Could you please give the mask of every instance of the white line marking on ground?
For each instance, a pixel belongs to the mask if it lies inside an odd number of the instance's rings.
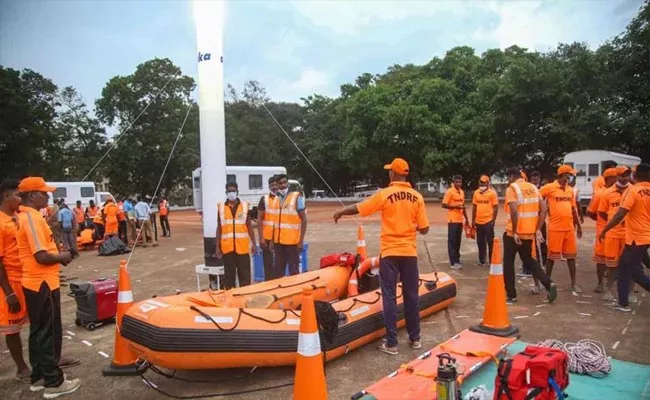
[[[72,337],[68,335],[65,335],[62,337],[70,340],[72,339]]]
[[[538,308],[547,306],[549,304],[540,304],[536,306]]]
[[[636,310],[633,310],[632,313],[632,315],[635,315],[636,314]]]
[[[181,252],[186,250],[186,248],[180,247],[175,249],[177,250],[175,251],[177,251]]]
[[[621,334],[624,335],[625,335],[628,329],[628,327],[626,327],[623,329]]]
[[[522,319],[530,317],[527,315],[521,315],[523,316],[515,316],[514,319]]]
[[[577,304],[591,304],[591,302],[589,301],[576,301]]]
[[[638,300],[638,303],[637,303],[639,307],[641,306],[642,302],[642,300]]]
[[[629,326],[631,324],[632,320],[632,318],[630,318],[627,323],[626,325]]]
[[[612,349],[615,350],[616,350],[616,349],[620,343],[620,341],[617,341],[613,344]]]
[[[591,317],[593,315],[589,313],[579,313],[579,315],[583,316],[587,316]]]
[[[109,355],[102,351],[98,351],[98,355],[99,354],[104,357],[107,358],[109,358]]]
[[[588,295],[582,295],[582,297],[588,298],[592,298],[594,296]]]
[[[537,312],[532,316],[537,316],[541,314],[541,312],[539,311]]]
[[[5,354],[9,353],[9,350],[5,350],[4,352],[3,350],[3,354]]]
[[[94,345],[90,342],[86,340],[82,340],[82,344],[83,343],[88,346],[90,347]]]
[[[421,322],[421,325],[431,325],[436,324],[436,322]]]
[[[67,333],[72,336],[76,336],[77,335],[73,332],[68,330],[66,330],[66,334]]]
[[[470,317],[466,315],[460,315],[462,316],[458,316],[454,317],[457,319],[468,318]]]

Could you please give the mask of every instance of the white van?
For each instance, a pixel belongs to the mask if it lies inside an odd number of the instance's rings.
[[[83,208],[89,205],[90,200],[94,200],[95,204],[101,205],[109,198],[115,198],[109,192],[96,192],[94,182],[47,182],[47,184],[56,188],[55,192],[49,194],[49,204],[53,204],[53,199],[58,199],[63,198],[66,204],[73,207],[77,201],[81,201]]]
[[[635,166],[641,163],[641,159],[635,156],[624,154],[603,150],[585,150],[567,153],[564,158],[564,164],[570,165],[577,171],[576,186],[579,190],[581,199],[583,205],[588,205],[593,193],[593,181],[604,172],[603,166],[603,162],[608,161],[613,161],[620,165],[625,165],[631,167]]]
[[[261,197],[269,192],[268,179],[275,175],[282,174],[286,174],[286,168],[279,166],[226,166],[226,182],[237,182],[239,191],[239,198],[250,203],[252,207],[253,215],[256,217],[257,206]],[[201,186],[201,168],[198,168],[193,171],[192,177],[193,195],[193,201],[195,210],[200,213],[202,208]],[[289,180],[289,190],[302,192],[302,187],[298,181],[294,180]],[[223,189],[223,196],[225,199],[225,186]]]

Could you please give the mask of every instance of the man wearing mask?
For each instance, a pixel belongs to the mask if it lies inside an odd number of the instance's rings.
[[[570,275],[572,292],[576,295],[582,292],[576,284],[576,264],[577,250],[576,229],[578,238],[582,238],[582,229],[577,211],[577,205],[573,190],[568,184],[571,175],[575,175],[573,168],[568,165],[562,165],[557,172],[557,180],[546,185],[540,190],[540,194],[547,203],[550,216],[548,227],[548,256],[546,266],[546,274],[551,278],[554,262],[566,258]]]
[[[476,231],[476,239],[479,252],[479,260],[476,266],[488,266],[492,256],[494,233],[494,227],[498,212],[498,199],[497,194],[490,186],[490,179],[487,175],[483,175],[479,180],[479,187],[474,193],[472,203],[473,203],[472,212],[472,226]],[[489,250],[486,258],[486,249],[490,249]]]
[[[268,179],[269,189],[269,193],[261,197],[258,206],[258,218],[259,240],[260,246],[262,251],[264,267],[264,275],[266,281],[274,278],[273,255],[270,249],[270,243],[273,238],[273,229],[279,210],[273,206],[277,205],[274,201],[277,191],[277,186],[276,177],[273,176]]]
[[[618,272],[617,268],[619,259],[625,246],[625,221],[606,232],[605,240],[599,242],[604,243],[605,263],[607,267],[607,290],[603,296],[603,300],[609,301],[613,301],[614,297],[611,292],[614,284],[617,278]],[[602,191],[602,195],[599,204],[598,212],[600,217],[606,222],[612,219],[615,214],[622,203],[623,194],[629,186],[629,179],[631,171],[627,166],[620,166],[616,168],[617,177],[615,184]],[[602,230],[597,234],[600,236]]]
[[[602,189],[597,189],[593,194],[587,210],[587,215],[592,219],[596,221],[596,239],[594,245],[594,251],[593,260],[596,264],[598,284],[594,291],[597,293],[604,293],[604,280],[607,270],[605,250],[605,242],[597,239],[600,234],[607,223],[607,211],[599,212],[601,203],[604,203],[604,195],[608,188],[612,187],[616,183],[618,175],[618,168],[609,168],[603,172],[604,183],[605,185]]]
[[[464,203],[465,199],[464,191],[462,189],[462,185],[463,179],[461,175],[455,175],[453,178],[453,185],[446,192],[442,202],[442,207],[448,210],[448,252],[451,268],[458,270],[464,268],[460,261],[460,250],[463,228],[463,217],[466,224],[469,224]]]
[[[278,190],[273,207],[278,210],[277,222],[275,224],[272,245],[272,249],[275,253],[275,279],[285,275],[285,269],[288,263],[289,275],[295,275],[299,273],[299,257],[303,247],[307,224],[307,219],[305,211],[305,202],[303,196],[296,192],[289,192],[288,176],[284,174],[277,176],[276,181]]]
[[[254,233],[251,222],[249,204],[245,201],[241,201],[238,197],[238,187],[236,182],[230,182],[225,185],[227,201],[218,203],[217,230],[216,236],[218,245],[216,255],[223,260],[225,273],[224,282],[224,289],[227,290],[236,287],[236,279],[238,279],[240,287],[249,285],[251,280],[250,265],[250,254],[256,246]]]

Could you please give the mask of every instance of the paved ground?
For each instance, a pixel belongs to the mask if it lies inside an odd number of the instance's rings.
[[[557,266],[553,276],[561,289],[555,305],[543,305],[541,296],[528,295],[529,280],[519,281],[520,299],[518,306],[509,307],[511,322],[520,328],[523,340],[534,342],[554,337],[569,342],[589,337],[602,342],[611,357],[650,365],[650,342],[646,333],[650,324],[650,298],[640,293],[641,304],[635,306],[633,313],[624,314],[607,309],[591,291],[595,283],[595,272],[591,260],[591,244],[594,238],[593,224],[588,223],[579,246],[579,282],[586,291],[581,297],[572,296],[568,289],[568,273],[563,263]],[[172,213],[170,219],[174,236],[170,239],[161,239],[159,248],[137,248],[129,266],[135,298],[139,300],[156,295],[169,295],[177,289],[187,293],[196,290],[196,279],[193,271],[194,265],[202,262],[201,221],[192,212]],[[111,356],[114,331],[112,324],[90,332],[74,325],[75,307],[73,299],[62,295],[64,335],[64,352],[83,359],[82,366],[67,370],[68,376],[82,378],[82,388],[70,398],[83,399],[107,399],[121,398],[158,399],[163,397],[147,386],[139,377],[103,378],[100,370],[110,362],[100,352]],[[476,247],[474,241],[464,240],[461,252],[466,269],[451,273],[458,282],[458,296],[455,303],[446,311],[435,314],[422,321],[422,336],[425,348],[430,348],[459,331],[481,320],[486,284],[487,269],[472,267],[477,258]],[[327,371],[329,393],[332,399],[345,399],[419,354],[405,346],[405,332],[401,332],[401,354],[396,357],[378,353],[373,343],[328,364]],[[177,374],[184,378],[208,380],[212,383],[185,383],[146,373],[160,388],[180,396],[196,396],[201,394],[240,391],[291,382],[293,373],[289,367],[253,371],[206,371]],[[356,225],[350,220],[334,225],[330,219],[335,205],[321,204],[309,208],[309,269],[317,268],[320,255],[338,251],[355,251]],[[434,229],[419,242],[420,269],[424,271],[436,270],[450,272],[446,255],[446,233],[445,216],[439,204],[428,204],[428,213]],[[63,271],[67,276],[88,279],[116,275],[120,257],[99,257],[92,253],[86,253]],[[0,346],[0,391],[5,399],[34,399],[40,397],[29,392],[27,387],[13,380],[14,368],[3,340]],[[377,254],[379,227],[376,218],[363,219],[370,254]],[[291,398],[291,387],[229,397],[235,399]],[[22,335],[27,356],[27,330]],[[63,295],[69,291],[63,286]]]

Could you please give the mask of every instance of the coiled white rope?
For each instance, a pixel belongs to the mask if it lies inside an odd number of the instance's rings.
[[[598,378],[602,378],[611,371],[611,364],[606,354],[605,348],[600,342],[589,339],[584,339],[574,343],[569,342],[565,343],[555,339],[549,339],[536,344],[539,346],[548,347],[563,350],[569,355],[569,371],[578,374],[584,374]]]

